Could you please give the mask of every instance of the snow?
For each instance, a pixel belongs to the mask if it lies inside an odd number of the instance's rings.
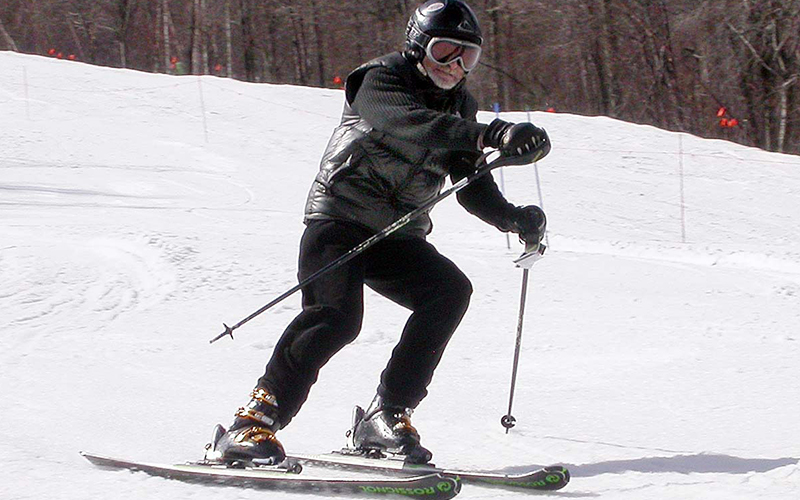
[[[342,106],[342,91],[243,83],[211,77],[169,77],[1,52],[0,57],[0,456],[0,499],[92,499],[295,498],[299,495],[205,486],[95,468],[78,455],[79,450],[158,462],[198,459],[215,423],[229,424],[236,408],[245,402],[280,333],[299,309],[296,295],[212,346],[208,340],[296,283],[296,258],[305,197]],[[532,269],[514,411],[518,424],[506,435],[499,418],[506,413],[522,272],[511,264],[522,247],[473,217],[450,198],[435,208],[432,242],[470,276],[477,292],[413,421],[441,465],[511,472],[549,463],[566,463],[574,473],[571,485],[552,496],[612,499],[786,499],[800,496],[800,363],[800,158],[608,119],[533,112],[530,120],[547,128],[555,147],[537,167],[549,220],[548,253]],[[367,404],[408,312],[369,292],[363,333],[325,367],[302,412],[279,436],[289,451],[318,452],[342,447],[353,404]],[[510,166],[503,173],[508,198],[519,204],[538,203],[535,168]],[[464,485],[462,498],[519,498],[527,493]],[[505,120],[527,120],[526,113],[506,113]]]

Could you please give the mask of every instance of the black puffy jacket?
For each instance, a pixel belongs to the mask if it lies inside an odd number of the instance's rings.
[[[321,161],[320,170],[313,183],[307,200],[305,214],[306,220],[323,219],[339,219],[357,223],[376,233],[438,194],[444,185],[446,176],[450,174],[454,182],[474,171],[474,164],[479,156],[478,139],[486,125],[475,122],[477,103],[462,84],[447,91],[438,88],[398,51],[366,63],[351,73],[346,79],[346,100],[340,125],[334,130]],[[503,230],[509,230],[508,219],[513,206],[506,202],[490,175],[484,177],[457,193],[458,200],[470,212]],[[425,237],[433,226],[426,213],[398,231],[399,235]]]

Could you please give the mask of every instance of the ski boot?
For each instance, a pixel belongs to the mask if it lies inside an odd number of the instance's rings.
[[[218,460],[226,463],[258,461],[260,465],[277,465],[284,461],[286,455],[282,445],[275,436],[275,432],[279,429],[280,425],[278,421],[278,406],[274,397],[263,388],[257,387],[251,394],[251,400],[245,407],[239,408],[235,415],[235,419],[229,430],[219,437],[213,447]]]
[[[426,464],[432,459],[432,453],[420,445],[420,436],[409,420],[413,409],[389,405],[382,397],[377,395],[366,412],[360,407],[356,406],[354,413],[353,426],[348,434],[353,449],[367,456],[383,456],[384,452],[401,456],[406,462],[416,464]]]

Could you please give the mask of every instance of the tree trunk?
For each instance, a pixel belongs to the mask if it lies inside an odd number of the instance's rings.
[[[293,46],[295,50],[295,75],[301,85],[308,85],[307,58],[307,48],[303,18],[298,14],[295,6],[289,6],[289,15],[293,28]]]
[[[490,0],[487,4],[487,9],[490,13],[490,29],[492,44],[492,50],[495,65],[501,66],[501,55],[503,52],[503,46],[501,20],[500,12],[502,7],[498,5],[497,0]],[[499,71],[495,71],[495,88],[496,92],[492,99],[503,107],[501,109],[505,110],[507,103],[505,98],[506,94],[505,76]]]
[[[658,7],[661,13],[663,36],[665,41],[662,53],[662,57],[664,70],[664,79],[670,100],[671,113],[674,117],[669,125],[677,126],[679,130],[683,130],[685,123],[684,108],[685,104],[678,76],[677,60],[673,48],[672,29],[670,21],[668,9],[665,0],[658,0]]]
[[[191,45],[191,74],[199,75],[203,73],[202,57],[203,43],[203,17],[204,17],[202,0],[193,0],[192,9]]]
[[[778,101],[776,113],[778,122],[777,124],[776,151],[780,152],[784,151],[788,119],[789,88],[793,85],[798,77],[798,74],[790,75],[790,69],[784,56],[784,52],[782,48],[786,43],[791,35],[787,33],[783,32],[783,27],[779,21],[778,6],[775,6],[776,11],[775,18],[771,19],[770,26],[771,37],[770,44],[771,54],[773,59],[777,65],[775,72],[777,76],[776,82]]]
[[[789,81],[779,86],[778,91],[779,102],[778,107],[778,128],[776,144],[776,152],[784,152],[784,149],[788,118],[788,87],[793,82]]]
[[[311,0],[312,18],[312,23],[315,37],[317,56],[318,75],[319,77],[318,82],[320,87],[326,87],[324,46],[323,39],[323,33],[320,20],[318,5],[317,0]]]
[[[229,79],[233,77],[233,70],[232,66],[233,50],[231,22],[231,0],[226,0],[225,9],[225,23],[224,27],[226,44],[226,57],[227,61],[226,68],[226,75]]]
[[[208,17],[207,0],[201,0],[201,10],[202,16],[201,25],[201,38],[200,42],[201,46],[201,52],[202,74],[210,74],[208,47],[209,45],[209,24]]]
[[[504,53],[503,63],[501,67],[505,66],[510,76],[511,81],[504,86],[502,98],[505,109],[509,110],[514,109],[521,109],[520,106],[526,100],[527,96],[523,97],[523,93],[520,89],[515,87],[514,84],[519,81],[515,57],[516,51],[509,50]],[[503,30],[504,46],[509,47],[513,46],[515,34],[514,31],[513,12],[506,12],[506,29]]]
[[[117,42],[119,50],[120,67],[127,68],[127,43],[129,27],[132,14],[135,4],[135,0],[118,0],[116,7],[116,13],[117,23],[115,27]]]
[[[118,41],[120,61],[120,67],[123,68],[127,68],[126,46],[124,42],[120,40],[121,41]]]
[[[594,11],[597,27],[596,50],[596,59],[603,111],[607,115],[615,117],[617,113],[618,102],[615,75],[613,67],[613,54],[611,36],[613,29],[611,25],[612,20],[609,14],[609,0],[594,0],[590,5],[590,11]]]
[[[169,74],[171,67],[171,54],[170,31],[170,17],[168,0],[161,0],[161,13],[161,22],[162,30],[161,35],[163,51],[164,72]]]
[[[252,15],[252,7],[249,0],[241,0],[241,25],[245,76],[245,80],[249,82],[256,82],[256,49],[253,36]]]
[[[4,42],[6,49],[17,52],[18,50],[16,43],[6,30],[3,24],[2,19],[0,19],[0,42]]]
[[[77,48],[81,60],[93,63],[93,57],[88,61],[83,49],[83,45],[75,27],[78,24],[83,26],[83,24],[78,13],[68,12],[66,15],[66,22],[69,28],[70,33]],[[84,25],[84,32],[86,32]]]
[[[276,36],[269,36],[266,40],[266,46],[264,50],[264,81],[280,81],[282,77],[280,71],[283,67],[280,63],[285,57],[280,51],[281,50]],[[278,25],[277,16],[268,16],[267,31],[272,34],[277,33],[279,29]]]

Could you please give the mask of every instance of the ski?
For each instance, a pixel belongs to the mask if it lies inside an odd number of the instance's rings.
[[[293,454],[286,458],[303,464],[332,467],[353,470],[368,471],[402,475],[431,474],[438,474],[449,477],[458,477],[463,482],[478,483],[488,486],[496,486],[551,491],[563,488],[570,481],[570,475],[568,469],[558,465],[545,467],[520,474],[507,474],[439,468],[432,464],[409,464],[398,458],[372,458],[362,453],[346,449],[341,452],[315,455]]]
[[[370,497],[391,495],[436,500],[449,500],[459,493],[461,484],[458,478],[438,473],[426,473],[407,478],[369,478],[359,479],[314,477],[291,473],[299,468],[280,469],[276,467],[255,466],[235,467],[204,462],[190,462],[182,464],[159,464],[112,458],[81,451],[82,456],[95,465],[104,468],[144,472],[150,475],[203,484],[219,484],[242,487],[301,492],[319,494],[324,496],[339,495]]]

